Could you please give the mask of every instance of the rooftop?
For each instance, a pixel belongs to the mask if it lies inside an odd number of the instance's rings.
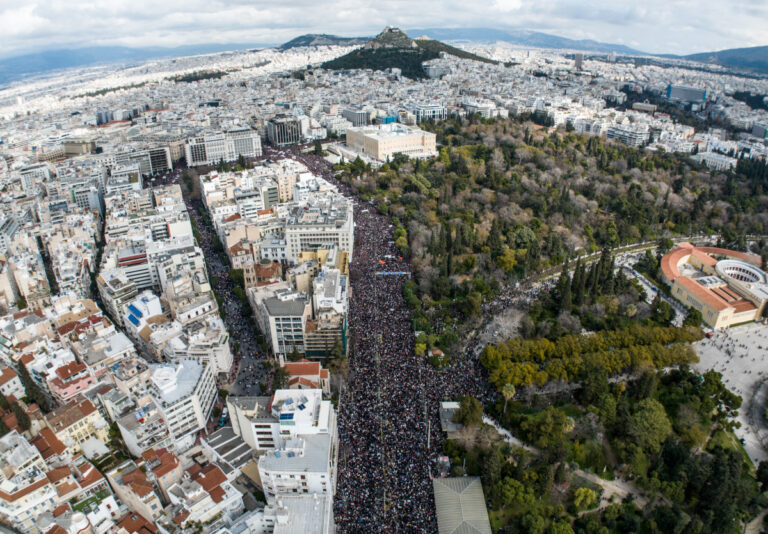
[[[280,450],[268,451],[259,458],[259,468],[268,471],[318,472],[325,472],[329,466],[331,442],[329,434],[311,434],[286,440],[285,444]]]
[[[149,365],[152,372],[151,387],[154,394],[162,401],[172,404],[185,397],[192,394],[204,370],[204,365],[196,361],[185,359],[177,363],[159,364]]]
[[[481,483],[479,477],[452,477],[450,478],[437,478],[433,480],[439,534],[492,534]]]

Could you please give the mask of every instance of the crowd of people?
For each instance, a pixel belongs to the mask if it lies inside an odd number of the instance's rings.
[[[361,202],[347,185],[337,180],[329,166],[322,158],[303,153],[296,147],[266,149],[263,158],[291,158],[303,162],[310,171],[334,184],[355,203],[355,247],[350,269],[350,291],[349,314],[350,335],[349,378],[340,395],[338,413],[340,446],[339,471],[335,510],[338,531],[342,533],[437,533],[437,524],[432,482],[438,457],[442,455],[442,432],[439,421],[439,402],[468,394],[484,398],[489,388],[480,373],[475,342],[468,343],[463,356],[456,359],[448,369],[439,372],[423,357],[415,356],[410,310],[404,305],[403,288],[410,275],[408,261],[395,246],[390,218],[378,213],[374,206]],[[225,304],[234,300],[224,262],[210,263],[212,281],[224,299],[228,324],[239,324],[238,311]],[[247,348],[251,332],[247,329],[233,328],[233,339]],[[217,258],[216,254],[206,249],[206,258]],[[205,249],[211,245],[202,231]]]
[[[230,346],[239,348],[233,356],[233,365],[226,380],[231,385],[230,394],[260,394],[259,383],[267,378],[263,364],[266,357],[257,342],[252,329],[241,327],[252,319],[245,316],[239,300],[234,293],[234,283],[229,275],[229,265],[226,260],[226,255],[216,252],[214,245],[215,230],[207,225],[200,215],[199,202],[186,199],[187,210],[195,224],[200,236],[199,246],[204,250],[210,283],[221,298],[224,312],[223,319],[230,333]]]
[[[439,422],[439,402],[467,394],[479,396],[486,386],[474,357],[459,358],[446,370],[439,372],[423,357],[415,356],[411,315],[403,296],[403,288],[410,275],[409,263],[395,246],[391,221],[372,206],[355,200],[355,247],[350,269],[350,375],[339,402],[339,424],[340,446],[339,477],[336,498],[336,520],[340,532],[370,533],[389,532],[429,533],[438,531],[432,485],[437,459],[442,453],[442,433]],[[321,164],[300,158],[316,173],[335,184],[351,199],[354,193]],[[473,347],[466,347],[469,356]]]

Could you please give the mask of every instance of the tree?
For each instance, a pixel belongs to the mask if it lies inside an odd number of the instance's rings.
[[[350,173],[354,176],[360,176],[366,172],[366,165],[364,161],[358,156],[352,163],[350,167]]]
[[[542,448],[549,444],[558,442],[563,439],[566,429],[567,421],[567,417],[565,413],[553,406],[547,406],[538,417],[533,417],[521,424],[521,428],[528,436],[528,437],[537,447]]]
[[[515,386],[510,383],[503,385],[500,391],[502,395],[505,400],[503,413],[505,414],[508,401],[512,399],[516,395],[516,390]]]
[[[669,303],[661,299],[658,292],[652,303],[651,319],[657,324],[666,326],[670,324],[675,315],[675,311]]]
[[[460,398],[459,408],[453,416],[453,421],[461,424],[467,427],[480,425],[482,422],[483,407],[480,401],[470,396],[464,396]]]
[[[16,417],[18,424],[21,429],[25,431],[30,428],[31,424],[29,417],[19,404],[14,401],[11,405],[11,409],[13,413]]]
[[[331,354],[334,359],[338,359],[345,356],[342,342],[340,338],[335,338],[334,345],[332,349]]]
[[[296,362],[302,359],[302,354],[300,353],[295,345],[292,345],[292,346],[291,350],[287,356],[287,359],[292,362]]]
[[[283,389],[287,386],[290,375],[287,372],[283,367],[278,366],[274,371],[273,384],[273,390]]]
[[[701,312],[695,308],[690,307],[686,316],[683,322],[683,326],[700,326],[703,320]]]
[[[768,461],[763,460],[759,463],[756,475],[757,481],[760,483],[761,491],[765,491],[768,487]]]
[[[320,140],[316,139],[314,142],[314,145],[313,154],[317,156],[322,156],[323,152],[322,144]]]
[[[654,454],[658,453],[664,440],[671,434],[672,427],[663,405],[655,399],[649,398],[645,398],[639,402],[634,415],[630,418],[627,430],[627,434],[632,438],[633,442],[649,453]]]
[[[513,270],[517,263],[516,258],[515,252],[508,247],[504,247],[500,255],[496,259],[496,263],[498,267],[507,273]]]
[[[568,521],[563,519],[553,522],[547,532],[547,534],[574,534],[573,529]]]
[[[482,468],[482,481],[485,486],[489,488],[493,487],[501,477],[502,467],[502,456],[498,447],[493,447],[485,456]]]
[[[50,411],[48,400],[43,392],[39,387],[32,379],[26,367],[22,364],[18,364],[16,370],[23,385],[28,399],[33,402],[36,403],[43,413],[46,413]]]
[[[243,269],[229,269],[229,275],[230,279],[234,285],[244,288],[244,274]]]
[[[587,370],[581,391],[581,396],[582,402],[586,405],[592,404],[596,405],[601,397],[609,391],[608,373],[603,366],[594,365]]]
[[[577,509],[589,509],[595,506],[597,502],[597,494],[592,490],[585,487],[575,489],[574,493],[573,502]]]
[[[571,307],[571,280],[568,268],[568,260],[567,257],[563,266],[562,271],[557,284],[556,292],[556,296],[559,300],[559,309],[563,311],[569,311]]]
[[[510,477],[506,477],[500,484],[500,496],[505,505],[511,506],[528,507],[532,506],[535,502],[536,498],[532,487],[524,485],[522,482]]]

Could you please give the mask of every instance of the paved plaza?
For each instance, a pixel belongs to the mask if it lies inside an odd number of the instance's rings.
[[[756,466],[761,460],[768,460],[768,452],[762,443],[768,443],[768,426],[765,419],[765,390],[763,386],[768,376],[768,325],[753,323],[745,325],[737,326],[721,332],[716,332],[711,339],[705,338],[693,345],[701,361],[693,367],[701,373],[711,369],[722,373],[724,383],[728,389],[742,397],[742,403],[738,419],[742,427],[735,430],[737,437],[744,439],[744,447]]]

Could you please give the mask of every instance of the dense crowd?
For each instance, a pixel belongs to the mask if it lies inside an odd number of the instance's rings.
[[[486,389],[474,357],[461,358],[445,371],[437,372],[425,358],[416,356],[410,318],[412,312],[404,305],[403,288],[410,274],[383,274],[388,273],[410,273],[409,263],[395,247],[391,219],[378,213],[374,207],[355,200],[355,248],[350,270],[350,378],[342,393],[339,408],[340,459],[338,487],[336,497],[336,519],[340,533],[437,532],[436,514],[431,480],[437,459],[441,454],[442,438],[438,415],[439,402],[467,394],[478,395]],[[345,184],[338,182],[321,159],[295,154],[310,170],[335,184],[350,198],[355,197]],[[472,347],[466,347],[468,355],[472,353]]]
[[[481,396],[489,390],[480,373],[474,341],[465,345],[466,356],[458,359],[446,370],[438,373],[424,357],[415,356],[410,310],[404,305],[403,288],[411,267],[395,246],[390,218],[378,213],[374,207],[355,199],[355,248],[350,268],[350,375],[341,393],[338,412],[340,444],[339,474],[335,510],[338,529],[340,533],[437,533],[437,525],[431,478],[441,452],[442,436],[438,414],[439,403],[467,394]],[[303,162],[311,172],[335,184],[349,198],[355,198],[354,192],[335,178],[327,163],[321,158],[306,154],[293,147],[274,149],[266,147],[264,159],[288,157]],[[224,264],[211,263],[212,280],[227,302],[231,298]],[[248,330],[235,328],[233,332],[241,332],[248,338]]]
[[[229,275],[229,266],[226,260],[226,255],[217,252],[213,244],[214,230],[203,221],[199,211],[199,202],[186,199],[187,210],[195,224],[201,237],[199,245],[203,250],[211,284],[222,299],[222,306],[225,313],[223,318],[230,334],[230,346],[239,345],[239,349],[233,356],[233,366],[225,381],[231,384],[230,394],[260,394],[259,383],[267,379],[263,365],[266,356],[260,349],[252,329],[242,327],[251,320],[244,315],[239,299],[234,295],[234,283]]]

